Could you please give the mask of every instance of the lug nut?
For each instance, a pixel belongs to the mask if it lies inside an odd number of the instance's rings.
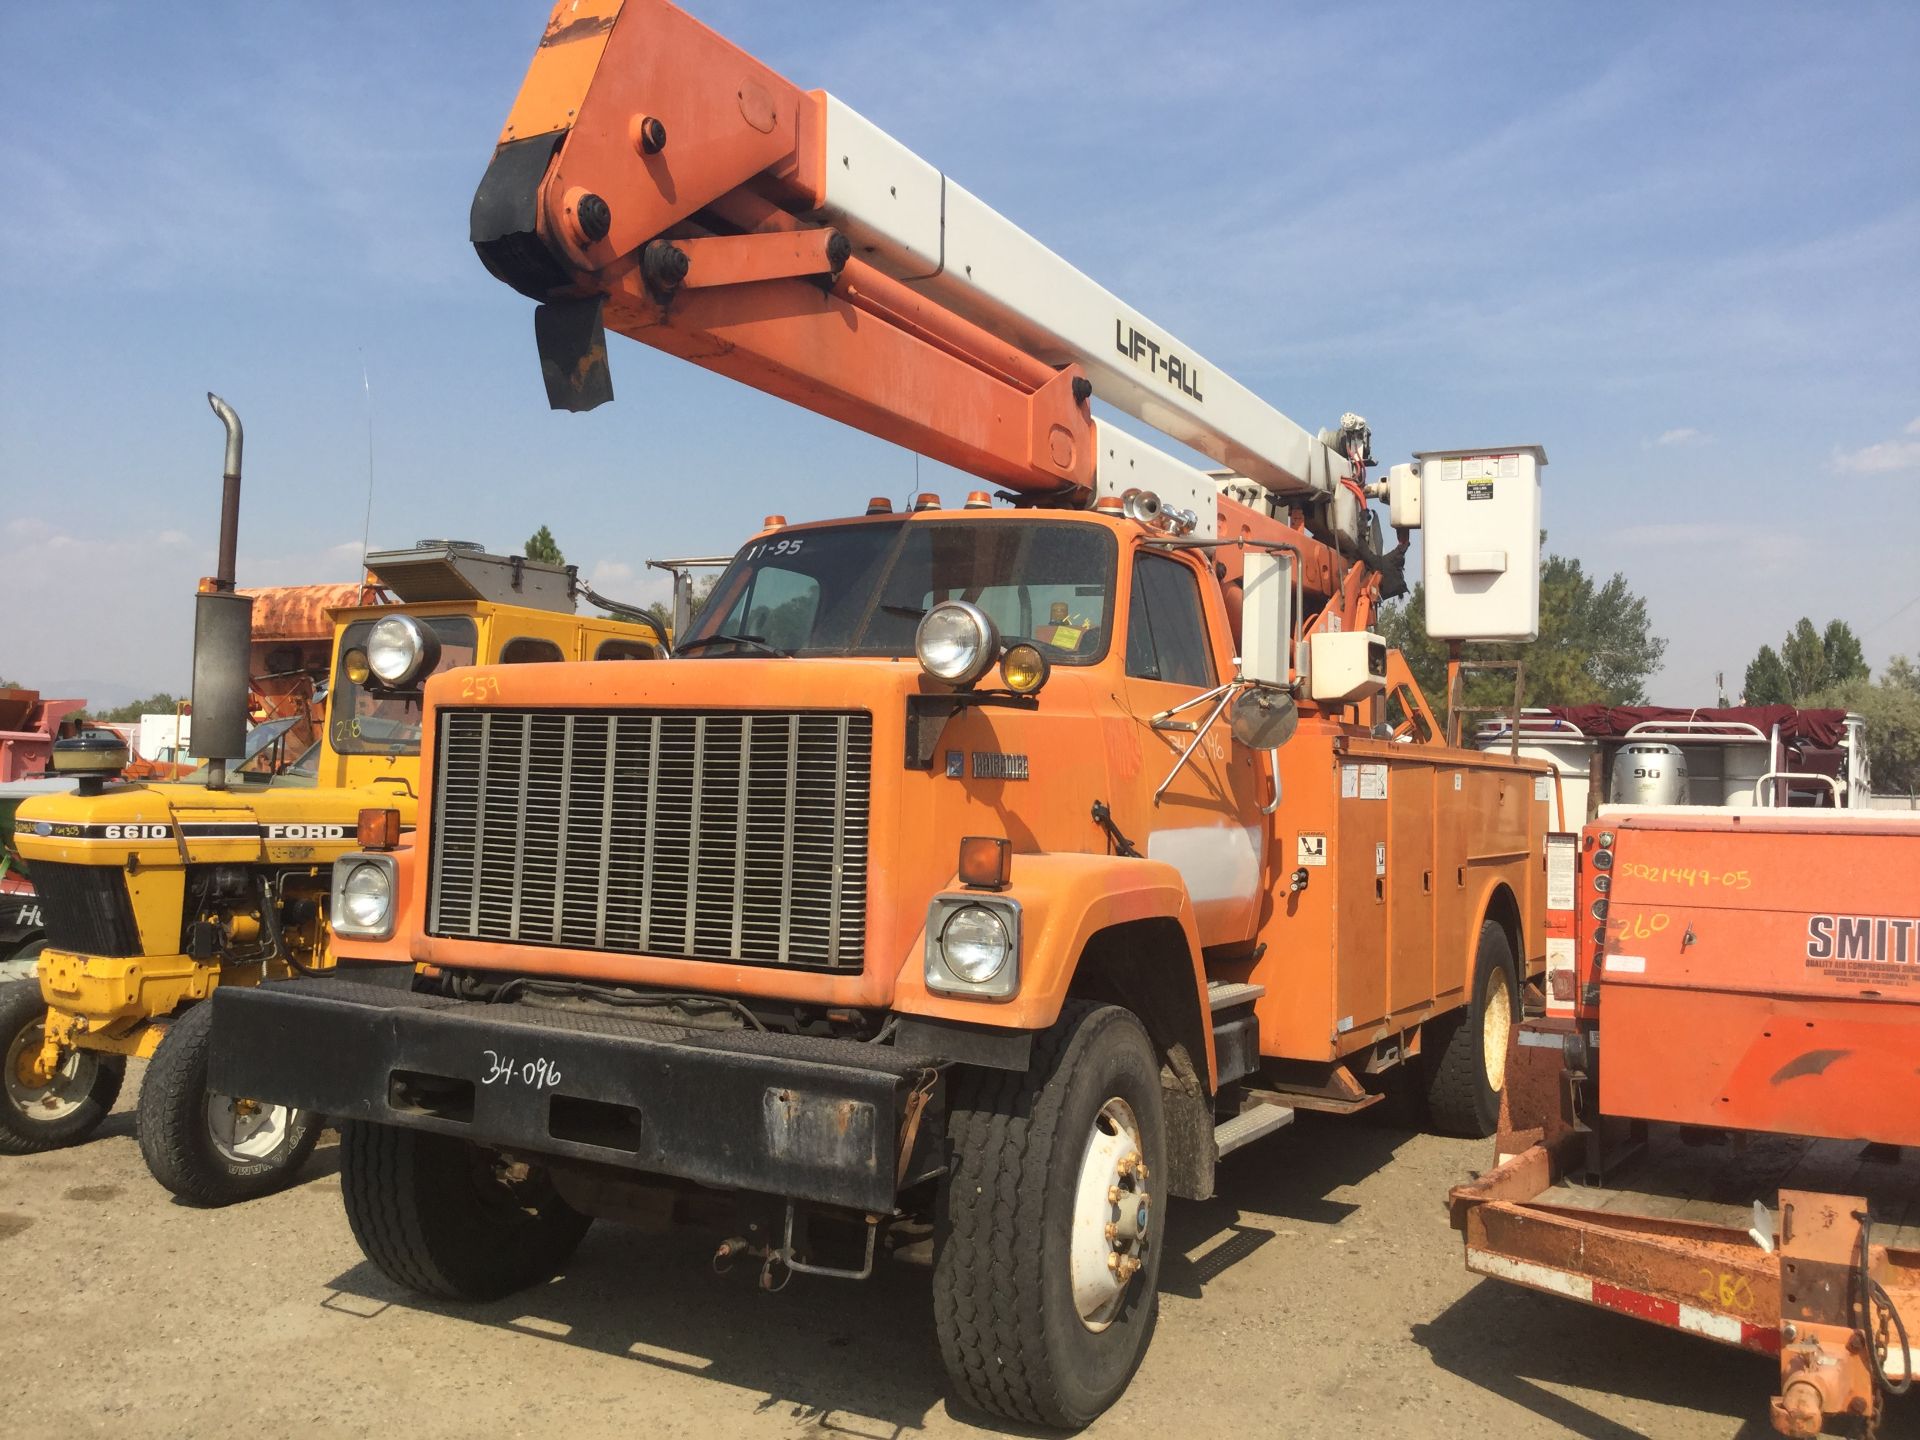
[[[1107,1257],[1107,1266],[1110,1270],[1119,1271],[1121,1257],[1116,1253],[1109,1253]]]

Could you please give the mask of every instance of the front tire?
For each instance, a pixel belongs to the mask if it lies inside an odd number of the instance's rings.
[[[1027,1072],[971,1071],[956,1076],[948,1101],[950,1161],[936,1209],[934,1295],[936,1329],[949,1379],[964,1402],[1002,1417],[1064,1428],[1084,1427],[1120,1398],[1143,1358],[1155,1328],[1164,1226],[1166,1164],[1160,1066],[1139,1019],[1122,1008],[1069,1000],[1055,1025],[1037,1038]]]
[[[495,1299],[551,1278],[564,1266],[591,1224],[591,1219],[565,1204],[543,1173],[457,1138],[357,1121],[342,1124],[342,1190],[350,1226],[366,1257],[394,1283],[431,1297],[471,1301]]]
[[[291,1107],[236,1098],[212,1091],[207,1083],[212,1033],[212,1007],[198,1003],[173,1021],[151,1059],[140,1092],[137,1115],[140,1146],[151,1174],[177,1197],[206,1206],[222,1206],[264,1196],[290,1184],[315,1147],[320,1129],[317,1116]]]
[[[124,1057],[78,1050],[68,1051],[51,1075],[38,1070],[47,1012],[37,978],[0,983],[0,1052],[4,1057],[4,1072],[0,1074],[0,1154],[22,1155],[42,1152],[79,1142],[93,1132],[111,1112],[125,1076]]]
[[[1504,928],[1491,918],[1481,926],[1469,1006],[1438,1024],[1429,1036],[1436,1058],[1429,1073],[1427,1100],[1433,1127],[1443,1133],[1469,1138],[1485,1138],[1495,1134],[1499,1121],[1509,1039],[1521,1016],[1521,1000],[1512,948]]]

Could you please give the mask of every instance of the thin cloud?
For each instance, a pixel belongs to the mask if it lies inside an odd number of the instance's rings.
[[[1879,442],[1852,450],[1835,450],[1830,467],[1838,472],[1863,475],[1898,474],[1920,470],[1920,417],[1905,426],[1902,437]]]
[[[1660,447],[1668,447],[1686,445],[1701,441],[1706,438],[1702,432],[1692,427],[1680,427],[1667,430],[1660,434],[1653,443]]]

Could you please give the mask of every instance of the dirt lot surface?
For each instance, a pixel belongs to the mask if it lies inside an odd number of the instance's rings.
[[[6,1429],[20,1436],[617,1436],[880,1437],[1021,1434],[949,1406],[930,1324],[929,1269],[909,1251],[864,1284],[800,1277],[778,1296],[758,1293],[754,1266],[716,1277],[709,1265],[713,1237],[688,1230],[660,1236],[596,1225],[566,1275],[538,1290],[489,1306],[448,1307],[404,1294],[364,1262],[341,1213],[336,1148],[328,1136],[297,1189],[242,1208],[207,1212],[176,1203],[147,1176],[132,1131],[133,1075],[119,1110],[99,1137],[73,1151],[0,1161],[0,1310],[16,1361]],[[1440,1202],[1448,1184],[1485,1159],[1486,1148],[1358,1122],[1311,1118],[1224,1161],[1221,1197],[1173,1209],[1159,1333],[1130,1392],[1088,1436],[1550,1437],[1760,1440],[1773,1375],[1770,1361],[1466,1276]],[[1920,1403],[1909,1401],[1881,1430],[1885,1438],[1920,1435]]]

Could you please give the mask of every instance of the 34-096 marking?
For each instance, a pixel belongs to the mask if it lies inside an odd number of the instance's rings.
[[[558,1066],[543,1056],[517,1063],[512,1056],[503,1056],[491,1049],[485,1049],[480,1081],[482,1085],[509,1085],[518,1084],[535,1089],[548,1089],[556,1087],[560,1083],[561,1073]]]

